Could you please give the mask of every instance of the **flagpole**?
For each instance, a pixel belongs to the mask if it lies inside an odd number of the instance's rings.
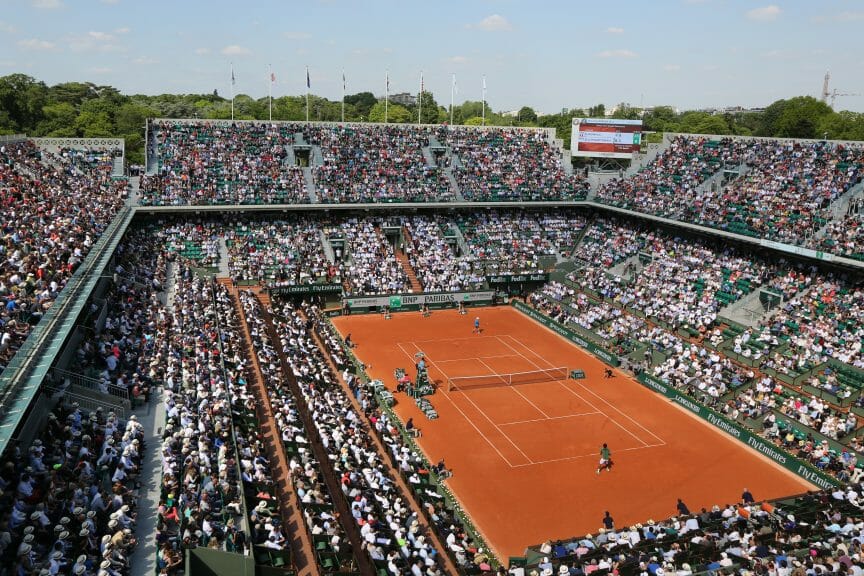
[[[482,126],[485,126],[485,107],[486,87],[486,83],[485,74],[482,77],[482,94],[481,98],[482,110]]]
[[[454,102],[455,90],[456,82],[456,78],[455,74],[452,75],[451,90],[450,116],[450,125],[453,126]]]
[[[231,97],[231,117],[232,123],[234,120],[234,89],[235,79],[233,67],[233,61],[230,65],[231,69],[231,79],[230,83],[231,89],[230,87]]]
[[[345,74],[343,68],[342,75],[343,82],[342,91],[342,97],[341,116],[341,120],[344,125],[345,119],[345,103],[346,81]]]
[[[423,82],[423,73],[421,70],[420,81],[420,93],[418,107],[418,127],[421,123],[422,113],[422,105],[423,87],[424,89]]]
[[[310,83],[309,69],[306,65],[306,81],[307,85],[306,100],[306,122],[309,122],[309,96],[311,85],[310,87],[311,81]]]
[[[268,65],[268,103],[269,117],[269,121],[272,122],[272,88],[273,80],[272,65]]]
[[[388,122],[388,116],[389,94],[389,71],[386,71],[385,76],[385,124],[389,123]]]

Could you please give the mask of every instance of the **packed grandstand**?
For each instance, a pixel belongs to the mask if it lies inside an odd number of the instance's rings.
[[[743,572],[775,575],[862,574],[864,443],[859,418],[864,415],[864,291],[859,281],[864,248],[859,211],[864,147],[848,143],[673,135],[627,170],[599,180],[572,169],[553,133],[536,129],[155,120],[149,123],[147,174],[128,182],[114,171],[118,150],[81,140],[63,146],[21,137],[2,141],[0,164],[3,237],[0,243],[0,371],[5,449],[0,467],[0,574],[126,575],[139,560],[161,575],[196,571],[192,550],[217,550],[271,571],[295,571],[302,556],[315,574],[410,574],[652,575]],[[729,429],[754,435],[753,448],[799,466],[800,475],[821,490],[776,501],[717,502],[661,520],[599,529],[590,534],[550,534],[547,542],[527,542],[523,557],[498,557],[447,485],[447,469],[427,460],[411,432],[391,409],[395,382],[371,383],[327,315],[351,310],[353,297],[496,290],[495,302],[523,302],[642,382],[674,391]],[[102,282],[93,293],[69,292],[84,273]],[[110,247],[98,241],[111,223],[125,231]],[[32,395],[26,411],[9,409],[26,391]],[[91,264],[108,249],[110,261],[103,270]],[[67,300],[85,302],[73,319]],[[45,337],[63,332],[64,347]]]

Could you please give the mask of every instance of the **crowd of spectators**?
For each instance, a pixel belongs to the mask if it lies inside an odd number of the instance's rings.
[[[587,229],[573,256],[581,261],[597,266],[608,268],[638,253],[650,241],[650,237],[636,227],[622,223],[614,218],[596,218]]]
[[[652,519],[627,526],[600,527],[597,532],[572,539],[546,542],[537,548],[539,562],[524,568],[528,576],[569,576],[615,574],[630,576],[688,576],[701,573],[736,573],[750,575],[807,576],[823,574],[857,574],[864,570],[864,553],[861,542],[861,518],[863,486],[856,481],[848,486],[815,492],[773,503],[759,501],[744,487],[738,501],[691,511],[684,505],[685,511],[658,523]]]
[[[584,176],[565,172],[562,151],[552,145],[545,131],[517,129],[438,128],[402,126],[228,122],[183,122],[163,120],[151,123],[149,152],[157,157],[157,173],[142,177],[141,202],[145,205],[304,203],[310,201],[302,169],[295,165],[294,152],[308,154],[318,198],[322,203],[454,201],[455,195],[445,170],[453,169],[456,182],[467,200],[572,200],[585,198],[590,185]],[[436,144],[448,148],[448,154],[436,156],[428,147],[437,138]],[[450,154],[459,159],[450,162]]]
[[[830,204],[860,181],[864,164],[864,148],[832,143],[765,140],[711,140],[701,136],[679,136],[646,167],[628,178],[613,179],[598,190],[597,197],[599,201],[643,212],[793,244],[801,244],[825,224],[830,216]],[[725,168],[729,168],[735,176],[727,183],[719,181],[701,185]],[[832,231],[832,237],[845,234],[842,223]]]
[[[709,226],[725,228],[731,231],[797,244],[823,226],[830,215],[829,205],[861,180],[864,163],[864,148],[823,142],[800,143],[795,142],[758,141],[752,144],[745,160],[748,169],[744,175],[731,182],[713,202],[705,205],[696,221]]]
[[[404,220],[403,224],[408,232],[410,243],[406,248],[409,261],[425,291],[430,292],[456,291],[481,288],[485,281],[485,277],[475,272],[470,259],[458,255],[459,249],[452,231],[453,224],[448,220],[440,216],[413,216]],[[447,240],[448,233],[452,239],[452,243]]]
[[[1,565],[11,574],[54,574],[86,575],[127,573],[136,543],[135,530],[140,485],[147,479],[140,476],[146,432],[134,413],[129,417],[101,408],[85,410],[69,397],[62,396],[69,383],[58,382],[59,402],[48,414],[45,426],[28,447],[13,446],[0,463],[0,542]],[[139,387],[146,395],[155,375],[145,370],[158,347],[156,336],[163,320],[156,297],[164,280],[164,259],[160,253],[141,249],[148,235],[137,233],[116,252],[118,282],[107,300],[109,308],[101,331],[94,325],[75,353],[76,370],[92,368],[104,384],[131,390]]]
[[[453,162],[453,173],[465,200],[483,201],[528,200],[570,200],[585,199],[589,187],[587,179],[577,174],[568,174],[563,167],[563,154],[550,144],[550,139],[546,132],[538,130],[492,128],[483,130],[451,126],[438,129],[437,134],[438,140],[449,148],[452,155],[459,159]]]
[[[375,400],[370,387],[362,387],[349,369],[349,386],[363,409],[365,417],[387,451],[393,466],[407,483],[422,508],[431,528],[435,530],[457,566],[468,571],[490,571],[489,555],[472,537],[456,512],[437,488],[430,477],[437,465],[431,465],[406,439],[405,434],[410,434],[409,430],[402,432],[404,428]],[[343,342],[318,307],[310,306],[305,310],[313,320],[314,328],[320,337],[328,353],[339,366],[347,366],[344,359],[348,357]]]
[[[279,359],[279,351],[286,346],[277,347],[271,340],[263,317],[261,305],[252,293],[244,292],[240,295],[241,305],[247,322],[260,369],[265,382],[271,408],[288,460],[290,479],[306,524],[305,528],[311,536],[326,538],[328,548],[342,557],[351,558],[351,545],[338,518],[333,499],[323,476],[322,465],[316,459],[310,445],[310,439],[300,414],[298,403],[288,384]],[[279,548],[284,546],[284,537],[267,535],[268,547]],[[287,327],[290,332],[295,328]]]
[[[690,391],[692,396],[705,400],[708,405],[715,406],[720,397],[729,392],[750,384],[757,375],[752,368],[739,366],[730,359],[719,352],[672,336],[672,346],[666,346],[667,358],[662,362],[653,368],[653,375],[671,384],[677,388]],[[649,334],[648,341],[652,341]]]
[[[854,211],[843,216],[830,220],[823,231],[821,236],[813,236],[808,244],[811,248],[859,260],[864,260],[864,216],[860,212],[860,198],[855,201]]]
[[[817,275],[811,281],[808,288],[783,304],[781,308],[767,319],[762,321],[762,326],[769,329],[771,334],[788,343],[788,348],[781,352],[776,352],[766,361],[766,365],[780,372],[790,374],[803,372],[832,358],[859,368],[864,367],[864,360],[861,356],[862,318],[864,311],[864,293],[861,288],[823,275]]]
[[[339,479],[342,491],[350,509],[354,525],[360,534],[363,550],[372,561],[394,574],[417,570],[430,576],[440,574],[439,552],[421,529],[417,513],[413,511],[388,470],[370,435],[370,431],[310,335],[311,322],[305,316],[312,311],[307,309],[303,315],[291,304],[285,304],[277,309],[276,329],[280,339],[279,347],[285,355],[299,386],[305,408],[310,414],[318,435],[331,457],[333,471]]]
[[[125,183],[112,181],[110,156],[96,156],[66,149],[55,154],[39,150],[31,140],[0,144],[0,263],[0,373],[4,369],[33,327],[57,298],[64,286],[108,224],[124,203]]]
[[[674,138],[666,149],[646,166],[630,177],[613,179],[599,188],[596,198],[600,201],[639,211],[671,217],[681,217],[689,211],[698,209],[692,202],[697,195],[699,186],[727,165],[736,166],[740,164],[748,147],[745,142],[730,139],[712,140],[703,136],[680,135]]]
[[[69,574],[124,573],[130,568],[130,556],[137,542],[133,534],[136,523],[139,480],[144,431],[133,415],[126,421],[103,409],[84,411],[75,403],[62,402],[47,416],[47,424],[27,450],[13,449],[0,464],[0,503],[4,512],[0,521],[0,555],[5,569],[14,574]]]
[[[263,285],[294,285],[316,283],[341,283],[340,272],[328,259],[324,251],[321,235],[321,222],[309,217],[247,222],[226,225],[224,233],[228,250],[228,261],[229,273],[234,280],[256,280]]]
[[[705,333],[716,321],[718,311],[759,287],[774,275],[773,268],[763,261],[748,257],[732,249],[716,250],[703,243],[655,234],[645,237],[644,253],[650,260],[631,281],[607,273],[599,268],[580,269],[570,274],[571,280],[604,297],[638,310],[646,316],[674,327],[685,327]]]
[[[164,330],[162,343],[151,362],[162,384],[166,418],[161,447],[162,475],[156,541],[166,553],[199,546],[227,550],[242,517],[242,488],[232,423],[231,396],[222,357],[221,341],[237,337],[220,329],[215,294],[210,282],[192,274],[186,266],[176,272],[174,301],[169,304],[169,321]]]
[[[537,214],[526,212],[506,212],[493,211],[461,216],[456,221],[466,241],[474,267],[477,272],[489,274],[530,272],[549,268],[557,262],[559,256],[575,246],[582,229],[586,226],[586,219],[580,215],[565,214],[561,215]]]
[[[187,123],[169,120],[151,122],[150,136],[153,140],[158,162],[157,174],[142,176],[140,203],[146,205],[268,204],[277,203],[307,203],[309,199],[302,168],[289,164],[289,147],[294,144],[295,128],[288,124],[207,122]]]
[[[339,263],[341,277],[347,282],[349,294],[369,294],[402,293],[410,290],[410,282],[406,273],[395,254],[394,247],[381,230],[381,223],[375,219],[365,218],[347,218],[338,225],[338,230],[349,242],[346,252],[350,255],[350,259]]]
[[[455,198],[445,174],[434,164],[428,165],[422,149],[429,146],[430,129],[406,126],[305,125],[303,129],[305,141],[320,146],[324,164],[313,168],[317,193],[321,202],[332,203],[406,201],[411,202],[450,201]]]
[[[809,428],[816,430],[821,434],[835,440],[844,437],[857,428],[857,419],[853,413],[842,414],[831,407],[829,403],[817,397],[807,398],[797,397],[788,397],[778,407],[779,412],[795,419]]]
[[[192,222],[173,221],[159,228],[158,234],[165,238],[166,248],[169,253],[174,253],[198,266],[207,267],[218,265],[220,257],[219,246],[219,240],[222,234],[222,228],[220,224],[212,221]]]

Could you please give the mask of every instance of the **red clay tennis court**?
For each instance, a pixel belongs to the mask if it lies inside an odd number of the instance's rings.
[[[605,379],[605,364],[510,307],[473,309],[461,316],[455,310],[437,311],[425,319],[419,312],[394,314],[389,321],[378,315],[339,317],[333,321],[343,336],[351,332],[358,358],[367,365],[369,374],[395,390],[394,369],[403,367],[413,378],[415,353],[424,352],[430,377],[439,387],[429,398],[440,416],[437,420],[427,420],[407,395],[397,395],[396,413],[404,420],[412,416],[423,432],[418,441],[430,462],[444,458],[455,475],[446,482],[500,558],[522,554],[528,545],[597,531],[604,511],[609,509],[618,526],[675,515],[677,498],[682,498],[692,510],[738,501],[745,486],[760,500],[800,493],[814,487],[620,373]],[[566,379],[509,385],[497,375],[555,369],[561,367],[584,370],[585,380]],[[599,449],[604,441],[612,449],[614,471],[595,475]],[[472,334],[475,315],[481,318],[482,334]],[[465,376],[486,376],[482,381],[459,381]]]

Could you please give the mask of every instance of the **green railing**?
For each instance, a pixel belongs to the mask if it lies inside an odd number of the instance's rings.
[[[131,208],[127,207],[122,209],[107,227],[68,282],[56,300],[33,329],[0,376],[0,454],[4,451],[20,422],[27,408],[34,398],[53,360],[44,358],[52,350],[56,353],[67,337],[84,305],[87,296],[91,293],[112,255],[132,216]]]

